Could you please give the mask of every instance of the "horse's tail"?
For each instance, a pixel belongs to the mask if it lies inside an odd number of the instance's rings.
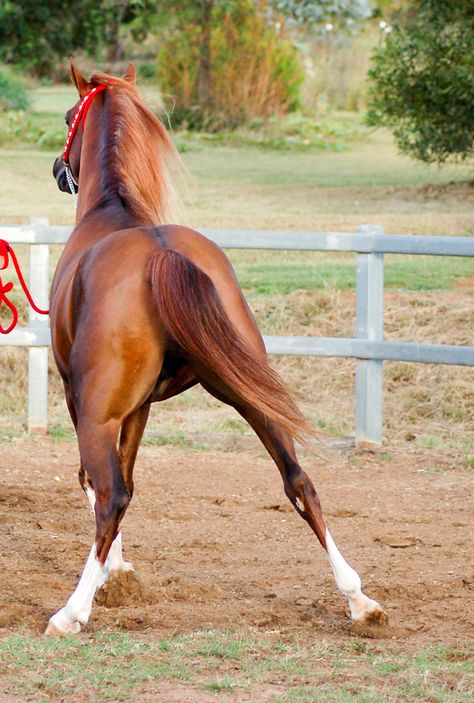
[[[251,347],[239,334],[226,313],[211,278],[184,255],[174,250],[166,249],[155,255],[151,263],[150,273],[154,298],[160,317],[170,336],[183,350],[188,358],[218,377],[238,398],[264,414],[301,442],[307,444],[307,435],[316,436],[316,432],[309,424],[297,407],[289,392],[275,371],[270,368],[264,353]]]

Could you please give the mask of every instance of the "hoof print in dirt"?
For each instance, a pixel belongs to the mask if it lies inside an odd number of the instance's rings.
[[[144,601],[143,589],[139,578],[133,570],[114,570],[110,572],[107,582],[95,593],[95,601],[98,605],[110,608],[133,605]]]

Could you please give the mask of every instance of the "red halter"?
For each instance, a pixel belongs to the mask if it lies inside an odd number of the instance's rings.
[[[77,109],[70,127],[69,132],[67,137],[63,154],[63,161],[66,166],[70,165],[68,159],[73,139],[77,130],[79,123],[82,117],[83,128],[84,126],[85,120],[93,98],[100,92],[106,89],[106,85],[98,85],[91,89],[82,99]]]

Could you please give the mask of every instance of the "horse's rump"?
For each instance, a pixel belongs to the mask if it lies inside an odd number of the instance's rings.
[[[306,434],[315,434],[295,404],[290,394],[277,374],[268,365],[265,353],[243,339],[227,315],[211,278],[191,260],[180,252],[172,249],[165,249],[155,254],[150,263],[150,275],[154,299],[160,318],[171,337],[180,347],[192,366],[197,366],[196,370],[199,376],[199,367],[204,368],[226,385],[239,400],[252,406],[274,421],[293,436],[304,442]]]

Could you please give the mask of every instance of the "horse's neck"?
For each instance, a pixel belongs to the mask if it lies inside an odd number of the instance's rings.
[[[94,211],[108,206],[113,199],[114,191],[107,179],[108,174],[105,171],[101,162],[101,150],[91,141],[87,142],[85,139],[81,157],[81,171],[79,179],[79,187],[76,216],[76,225],[78,225],[85,219],[90,217]],[[116,198],[119,202],[118,187],[115,192]],[[116,209],[120,210],[119,204]]]
[[[111,175],[110,162],[111,155],[104,152],[103,139],[107,132],[107,124],[104,131],[103,112],[93,103],[87,117],[87,123],[83,140],[81,155],[81,163],[79,181],[79,189],[76,216],[76,227],[85,220],[101,219],[103,212],[107,211],[107,216],[110,221],[112,232],[114,228],[121,228],[131,225],[124,202],[120,196],[121,182]]]

